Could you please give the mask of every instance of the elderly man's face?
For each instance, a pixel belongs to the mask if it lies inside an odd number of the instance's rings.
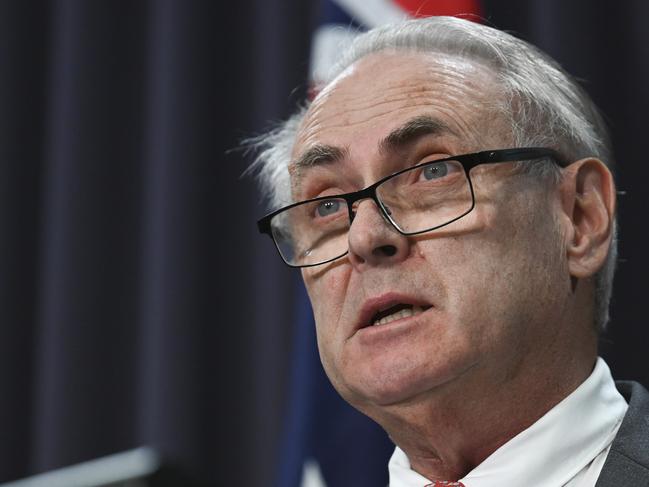
[[[467,216],[443,228],[414,237],[405,237],[389,226],[371,200],[361,200],[349,234],[349,254],[335,262],[303,270],[303,276],[314,308],[321,359],[330,378],[343,397],[369,414],[383,407],[457,389],[455,385],[475,388],[500,386],[522,374],[541,353],[553,353],[554,340],[571,283],[563,256],[563,237],[556,216],[559,204],[556,190],[547,185],[530,185],[530,177],[515,172],[513,163],[478,166],[472,172],[477,207]],[[316,145],[339,148],[339,156],[291,170],[294,195],[297,200],[358,190],[400,169],[445,156],[514,146],[509,126],[495,108],[500,98],[489,69],[448,56],[382,53],[363,58],[324,90],[312,105],[299,132],[293,156],[295,160]],[[426,121],[425,128],[408,132],[396,147],[381,143],[387,136],[413,120]],[[386,310],[399,311],[388,324],[374,324],[375,317]]]

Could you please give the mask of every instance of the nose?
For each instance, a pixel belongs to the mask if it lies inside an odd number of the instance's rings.
[[[400,233],[384,218],[376,204],[370,199],[365,199],[358,204],[355,215],[348,234],[349,244],[349,259],[354,267],[361,267],[387,265],[397,263],[405,259],[410,253],[410,242],[408,238]]]

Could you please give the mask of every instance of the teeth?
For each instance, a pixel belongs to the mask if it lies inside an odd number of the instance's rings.
[[[422,307],[418,306],[414,306],[411,308],[405,308],[398,311],[390,315],[384,317],[378,320],[373,323],[374,326],[379,325],[383,325],[391,322],[396,320],[412,316],[422,313],[424,311]]]

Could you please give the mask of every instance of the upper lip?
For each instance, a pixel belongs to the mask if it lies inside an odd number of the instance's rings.
[[[419,298],[410,295],[393,292],[389,292],[369,299],[364,302],[361,308],[355,328],[358,329],[372,325],[373,317],[382,311],[399,304],[406,304],[428,308],[432,306],[431,303],[425,301]]]

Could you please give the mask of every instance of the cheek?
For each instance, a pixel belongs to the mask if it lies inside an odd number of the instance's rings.
[[[344,321],[343,312],[349,281],[350,271],[345,264],[318,274],[303,272],[303,277],[312,306],[315,320],[318,348],[322,364],[326,373],[336,388],[342,387],[340,369],[341,355],[345,338],[343,325]]]
[[[499,335],[522,332],[543,315],[549,313],[546,308],[552,305],[565,283],[559,282],[562,274],[561,240],[557,226],[550,218],[530,219],[529,215],[534,214],[534,208],[527,208],[517,216],[515,212],[503,210],[497,212],[498,216],[478,235],[470,235],[455,242],[454,258],[447,266],[450,305],[464,315],[462,321],[472,328],[481,330],[480,334],[483,340],[497,340]]]
[[[344,264],[340,266],[326,271],[311,271],[307,270],[303,271],[303,277],[313,310],[316,323],[319,343],[326,336],[328,336],[335,332],[343,307],[349,280],[349,271]]]
[[[476,242],[476,247],[469,239],[456,242],[454,258],[449,260],[445,268],[445,273],[447,281],[448,304],[449,310],[456,310],[458,322],[464,327],[471,329],[481,329],[488,333],[481,322],[490,321],[494,313],[493,302],[501,300],[502,283],[507,281],[503,271],[503,263],[501,251],[494,245],[489,244],[482,239]],[[479,339],[483,333],[472,334],[471,339]]]

